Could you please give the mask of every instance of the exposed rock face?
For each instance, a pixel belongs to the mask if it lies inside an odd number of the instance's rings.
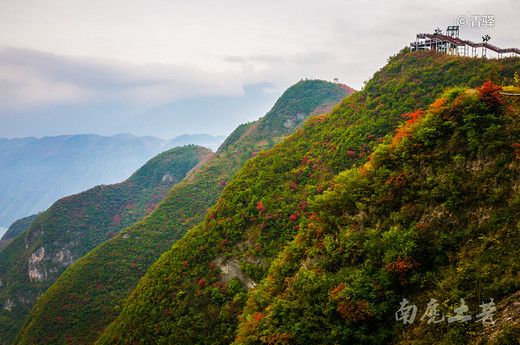
[[[3,309],[10,311],[14,306],[14,303],[9,299],[7,299],[3,306]]]
[[[496,305],[497,313],[495,316],[493,325],[488,325],[480,332],[478,337],[473,339],[472,344],[494,343],[509,330],[519,329],[520,321],[520,291],[518,291],[507,298],[506,298]]]
[[[47,277],[47,272],[44,268],[38,267],[40,262],[41,262],[45,255],[45,247],[41,247],[31,254],[28,261],[28,275],[31,281],[36,281],[43,282]]]
[[[169,173],[166,173],[162,178],[162,182],[163,182],[167,181],[172,182],[174,181],[174,177]]]
[[[44,235],[44,232],[42,228],[38,226],[36,226],[28,230],[26,239],[25,240],[25,249],[28,249],[34,242],[36,240]]]
[[[31,254],[28,260],[28,275],[31,281],[36,281],[41,282],[50,278],[48,274],[52,275],[58,272],[58,266],[68,267],[72,265],[75,261],[72,254],[71,249],[74,245],[74,243],[70,243],[70,244],[61,249],[57,252],[53,253],[46,252],[45,248],[41,247]]]
[[[297,125],[298,124],[306,117],[305,114],[301,113],[297,113],[286,120],[283,124],[284,127],[287,128],[291,128]]]
[[[222,282],[228,283],[235,277],[239,279],[243,287],[248,289],[252,289],[256,287],[257,283],[255,282],[249,277],[240,270],[240,265],[237,259],[233,258],[225,260],[223,257],[220,256],[215,259],[214,264],[222,270],[221,277]]]
[[[70,250],[66,248],[63,249],[54,254],[53,262],[57,263],[63,266],[67,267],[71,266],[74,262],[72,255]]]
[[[294,126],[294,122],[290,119],[287,119],[283,124],[285,128],[292,128]]]

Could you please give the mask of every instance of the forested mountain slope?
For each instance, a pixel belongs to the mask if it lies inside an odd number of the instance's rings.
[[[519,234],[520,214],[520,96],[500,96],[500,88],[488,83],[477,91],[457,87],[445,93],[426,111],[409,114],[406,124],[374,152],[369,161],[363,167],[343,172],[334,179],[332,188],[317,199],[310,207],[311,213],[301,221],[299,234],[277,257],[261,284],[250,295],[237,332],[236,344],[282,343],[431,344],[464,344],[471,343],[516,344],[520,338],[518,311],[520,284],[520,238]]]
[[[173,186],[182,180],[191,169],[213,153],[208,149],[196,146],[186,146],[167,151],[152,159],[125,181],[119,184],[98,186],[84,192],[61,199],[34,220],[29,228],[6,246],[0,253],[0,331],[2,344],[10,343],[23,324],[25,317],[39,297],[52,285],[65,269],[99,244],[116,235],[119,231],[141,219],[151,212]]]
[[[324,191],[335,186],[334,176],[348,169],[364,164],[373,150],[383,139],[403,122],[405,115],[428,107],[447,87],[459,84],[473,86],[481,85],[492,75],[512,82],[514,71],[520,68],[520,59],[487,60],[462,58],[431,52],[410,53],[405,50],[395,57],[367,83],[365,89],[346,99],[328,115],[312,118],[298,131],[279,145],[248,162],[226,187],[217,204],[212,207],[204,221],[192,229],[153,265],[126,302],[121,314],[105,331],[98,344],[212,343],[223,344],[234,342],[245,331],[238,327],[238,317],[260,290],[254,288],[270,275],[269,270],[274,259],[273,271],[278,264],[276,258],[300,231],[300,224],[313,215],[308,209]],[[288,335],[280,334],[280,338],[270,338],[270,329],[259,335],[253,325],[261,322],[263,315],[255,312],[245,322],[251,322],[256,342],[291,342]],[[286,322],[297,330],[307,326],[299,322],[291,323],[290,313],[277,315],[275,322]],[[296,305],[283,307],[297,309],[299,290],[292,293]],[[303,265],[310,268],[319,258],[311,257]],[[297,317],[313,319],[313,313],[299,313]],[[303,336],[295,343],[306,343],[310,341]],[[286,285],[294,284],[289,276]],[[312,285],[307,281],[306,286],[312,291]],[[310,334],[315,329],[309,328],[305,334]],[[327,244],[321,243],[317,248],[322,248]],[[320,303],[312,307],[322,308]],[[316,338],[313,342],[324,343]]]
[[[164,200],[150,216],[123,231],[120,235],[99,246],[68,269],[60,278],[40,299],[31,312],[16,342],[21,344],[34,343],[93,343],[104,329],[117,315],[119,307],[154,261],[189,229],[203,220],[208,208],[214,204],[224,187],[247,160],[268,149],[299,128],[307,116],[329,111],[353,90],[343,85],[316,80],[300,81],[287,90],[276,103],[270,112],[258,121],[239,126],[226,140],[212,159],[197,167],[188,178],[174,187]]]

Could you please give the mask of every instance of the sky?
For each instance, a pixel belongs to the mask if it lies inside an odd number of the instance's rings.
[[[461,30],[461,38],[479,41],[485,33],[491,36],[490,43],[503,48],[520,47],[520,0],[488,1],[413,1],[285,0],[110,0],[0,0],[0,137],[15,137],[86,133],[108,135],[117,133],[120,124],[148,110],[176,100],[205,97],[244,95],[247,85],[266,84],[264,93],[279,94],[302,78],[335,79],[358,90],[388,59],[409,44],[418,32],[432,32],[438,27],[444,30],[447,26],[467,23]],[[480,16],[492,16],[494,22],[486,22]],[[255,118],[244,118],[245,123]]]

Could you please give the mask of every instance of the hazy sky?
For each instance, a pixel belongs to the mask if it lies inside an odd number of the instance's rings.
[[[414,40],[417,32],[431,32],[439,26],[443,30],[463,16],[471,21],[461,30],[461,38],[481,41],[481,35],[489,34],[492,38],[490,42],[500,47],[520,47],[520,0],[490,1],[416,1],[282,0],[110,0],[0,0],[0,137],[52,135],[61,131],[78,132],[95,132],[106,134],[120,123],[145,110],[176,99],[209,95],[240,95],[247,84],[269,83],[273,86],[265,92],[281,92],[302,78],[339,79],[344,83],[357,89],[394,54]],[[471,16],[494,16],[494,26],[490,28],[474,27],[486,25],[482,20],[471,20]]]

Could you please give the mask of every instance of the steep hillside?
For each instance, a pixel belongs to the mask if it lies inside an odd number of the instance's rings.
[[[0,241],[0,251],[6,247],[12,240],[29,228],[29,227],[39,214],[35,214],[18,220],[13,223],[8,229],[7,231],[2,237]]]
[[[375,74],[364,90],[346,99],[328,115],[312,118],[298,131],[282,143],[247,163],[226,188],[219,200],[202,223],[192,229],[154,264],[126,302],[119,317],[110,325],[99,340],[98,344],[116,344],[201,343],[222,344],[234,342],[237,333],[238,319],[248,299],[252,298],[257,286],[266,276],[272,262],[299,231],[299,223],[309,216],[308,205],[332,185],[334,176],[348,168],[364,163],[373,149],[383,138],[403,121],[403,115],[426,107],[449,85],[483,82],[489,71],[494,71],[511,80],[515,69],[520,68],[520,59],[492,61],[459,58],[428,52],[410,54],[404,51],[389,61],[388,65]],[[313,314],[304,314],[312,320]],[[291,319],[281,315],[280,320]],[[262,315],[252,314],[260,319]]]
[[[312,211],[300,224],[301,231],[277,258],[259,287],[250,295],[237,332],[236,344],[282,343],[431,344],[465,344],[479,341],[503,344],[517,344],[520,337],[518,310],[520,283],[519,241],[520,207],[519,181],[520,171],[520,97],[510,96],[502,103],[498,88],[489,83],[477,91],[460,88],[450,90],[426,111],[410,114],[405,126],[399,128],[395,136],[379,147],[364,167],[344,172],[334,179],[332,188],[310,206]]]
[[[212,154],[211,150],[195,146],[187,146],[166,151],[152,159],[127,180],[117,185],[101,185],[79,194],[73,195],[59,200],[48,210],[36,218],[28,229],[12,241],[0,254],[0,324],[1,343],[9,343],[20,329],[26,316],[36,301],[61,274],[67,268],[97,245],[114,236],[121,230],[141,219],[151,212],[173,186],[182,180],[191,169]]]
[[[18,219],[47,209],[60,198],[81,192],[100,184],[112,184],[125,180],[150,159],[160,153],[174,147],[190,144],[195,144],[216,149],[223,139],[206,135],[184,136],[167,141],[151,137],[138,137],[127,134],[122,134],[108,137],[84,134],[86,135],[68,135],[53,137],[13,139],[0,139],[0,226],[6,227]]]
[[[322,111],[328,111],[352,91],[343,85],[313,80],[299,82],[287,90],[276,103],[270,112],[258,121],[239,126],[226,140],[213,158],[203,165],[197,167],[189,177],[173,188],[165,199],[149,217],[122,232],[119,236],[99,246],[67,270],[60,278],[40,299],[33,309],[16,343],[25,344],[36,342],[43,343],[58,343],[66,338],[71,343],[93,343],[104,329],[117,315],[119,307],[153,262],[188,230],[203,220],[208,208],[214,204],[225,186],[248,159],[271,147],[298,128],[309,115]],[[291,119],[291,126],[282,124]],[[277,124],[278,119],[284,120]]]

